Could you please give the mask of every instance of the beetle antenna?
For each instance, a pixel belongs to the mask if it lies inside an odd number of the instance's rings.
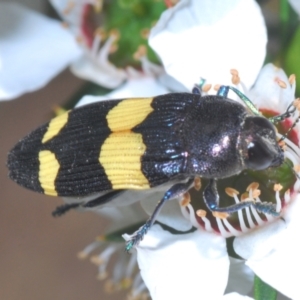
[[[234,87],[232,86],[228,86],[229,90],[230,89],[240,97],[240,98],[250,110],[254,115],[261,116],[261,114],[252,101],[245,95],[240,91]]]
[[[273,123],[275,124],[284,120],[288,118],[293,115],[297,108],[295,107],[293,101],[288,107],[285,113],[272,117],[271,116],[268,120]]]

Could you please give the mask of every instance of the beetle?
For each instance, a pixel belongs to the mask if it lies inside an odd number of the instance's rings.
[[[76,197],[83,197],[103,192],[100,197],[85,203],[73,203],[60,206],[53,214],[60,215],[72,208],[97,206],[112,200],[126,190],[147,190],[172,182],[173,184],[159,201],[152,215],[144,225],[132,235],[126,246],[127,251],[139,243],[150,228],[163,205],[167,201],[181,196],[191,188],[196,177],[207,178],[209,182],[203,191],[203,198],[209,210],[213,212],[224,212],[230,214],[246,207],[252,206],[259,211],[276,216],[280,214],[272,203],[245,201],[226,207],[219,207],[219,197],[217,187],[217,180],[235,175],[246,169],[259,170],[280,166],[284,160],[284,153],[276,138],[276,132],[273,123],[282,120],[292,113],[289,111],[272,119],[268,119],[260,115],[250,100],[236,88],[222,85],[216,95],[201,95],[201,86],[195,86],[192,93],[172,93],[149,98],[135,98],[103,101],[76,108],[61,115],[35,130],[17,143],[15,147],[9,152],[7,164],[10,178],[20,185],[31,190],[53,196]],[[227,97],[229,90],[233,90],[242,100],[246,106]]]

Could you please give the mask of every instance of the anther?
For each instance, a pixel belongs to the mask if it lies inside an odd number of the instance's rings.
[[[295,106],[297,110],[300,110],[300,98],[298,98],[294,100],[293,104],[294,108]]]
[[[259,189],[255,189],[254,191],[253,189],[252,196],[254,198],[258,198],[260,196],[261,192]]]
[[[216,218],[222,219],[226,219],[229,215],[228,213],[224,212],[212,212],[212,215]]]
[[[198,191],[201,189],[201,178],[200,177],[196,177],[194,180],[194,188],[197,192]]]
[[[250,199],[249,198],[249,194],[250,193],[246,192],[242,194],[240,198],[242,202],[243,201]]]
[[[96,0],[94,4],[94,9],[96,13],[100,13],[102,11],[103,5],[103,0]]]
[[[122,279],[120,285],[122,289],[127,289],[131,287],[132,285],[132,279],[128,277],[126,277]]]
[[[78,253],[77,256],[78,259],[83,260],[87,258],[88,256],[88,254],[86,252],[82,251]]]
[[[234,196],[239,194],[239,192],[233,188],[229,187],[228,187],[224,189],[226,190],[225,191],[228,196],[233,197],[234,197]]]
[[[295,74],[292,74],[290,75],[288,80],[291,85],[293,85],[295,83],[296,79],[296,78]]]
[[[140,33],[141,37],[145,39],[148,39],[150,33],[150,29],[149,28],[145,28],[141,30]]]
[[[211,89],[212,85],[210,84],[206,84],[201,88],[202,90],[202,91],[206,93]]]
[[[235,69],[231,69],[230,72],[232,76],[231,80],[234,85],[236,85],[240,83],[240,79],[238,71]]]
[[[181,206],[185,207],[190,204],[191,200],[190,194],[187,192],[185,194],[184,192],[183,198],[180,203]]]
[[[120,38],[120,33],[118,29],[112,29],[111,31],[110,29],[109,35],[115,38],[116,40]]]
[[[66,22],[61,22],[62,27],[65,28],[69,28],[70,27],[68,23]]]
[[[201,217],[206,217],[207,212],[204,210],[200,209],[196,211],[196,214],[197,216],[203,218]]]
[[[65,15],[66,15],[70,13],[73,9],[75,6],[76,5],[74,1],[68,1],[66,8],[61,12]]]
[[[140,58],[146,56],[147,52],[147,49],[145,45],[140,45],[137,50],[133,55],[133,58],[137,60],[138,60],[142,59]]]
[[[90,258],[90,262],[97,266],[101,266],[99,265],[103,264],[104,261],[99,257],[99,256],[95,255]]]
[[[107,36],[107,34],[103,28],[99,27],[95,30],[94,34],[95,36],[99,36],[101,39],[105,39]]]
[[[106,241],[106,239],[105,235],[101,235],[96,237],[96,241]]]
[[[216,91],[218,91],[220,89],[221,85],[219,84],[215,84],[217,85],[214,85],[213,89]]]
[[[285,89],[287,86],[287,84],[285,82],[278,78],[275,78],[275,81],[280,87]]]
[[[273,188],[275,192],[279,191],[284,187],[280,184],[274,184],[274,187]]]
[[[231,75],[239,76],[239,72],[235,69],[231,69],[230,72]]]
[[[246,188],[246,192],[247,190],[249,192],[252,188],[252,190],[256,190],[259,186],[259,183],[257,182],[253,182]]]

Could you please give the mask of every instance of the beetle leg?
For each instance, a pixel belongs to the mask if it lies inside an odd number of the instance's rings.
[[[229,87],[227,86],[220,86],[220,87],[217,92],[217,95],[222,97],[227,98],[229,90]]]
[[[239,203],[227,207],[221,208],[219,206],[219,196],[216,185],[216,180],[211,178],[203,193],[203,197],[206,205],[212,212],[221,212],[230,214],[238,211],[244,208],[252,206],[258,211],[265,214],[269,214],[274,216],[278,216],[281,214],[280,213],[276,211],[276,207],[277,206],[272,203],[262,202],[256,202],[252,200],[243,201]]]
[[[193,90],[192,88],[192,93],[195,94],[197,94],[201,96],[201,91],[202,93],[201,87],[197,85],[194,85]]]
[[[127,241],[126,245],[126,249],[127,253],[129,251],[142,240],[155,221],[165,202],[179,197],[182,196],[185,192],[189,190],[194,182],[194,178],[191,178],[193,179],[189,179],[186,183],[179,183],[174,185],[165,193],[163,197],[158,203],[149,219],[146,222],[143,226],[139,228],[136,232],[132,234],[129,240]]]

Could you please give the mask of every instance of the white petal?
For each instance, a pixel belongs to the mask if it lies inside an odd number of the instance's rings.
[[[281,113],[285,111],[287,107],[294,99],[294,93],[288,81],[288,78],[284,71],[270,63],[263,67],[256,81],[254,86],[249,93],[249,97],[258,107],[263,108],[275,109]],[[275,80],[279,79],[284,82],[287,86],[285,89],[281,88]]]
[[[248,87],[252,85],[264,61],[267,38],[265,24],[259,7],[254,0],[214,1],[182,0],[174,7],[163,13],[159,21],[151,31],[149,43],[161,58],[167,72],[181,82],[190,90],[195,83],[199,83],[199,78],[203,77],[212,83],[230,84],[229,70],[233,68],[238,70],[244,83]]]
[[[71,71],[77,76],[83,79],[88,80],[105,87],[110,88],[115,88],[119,86],[126,78],[126,72],[123,70],[116,67],[112,64],[108,62],[100,62],[96,59],[88,55],[84,55],[78,60],[74,61],[71,66]]]
[[[245,295],[249,294],[253,287],[254,275],[253,271],[247,266],[246,267],[245,262],[246,261],[233,258],[230,257],[230,267],[228,284],[226,289],[226,293],[235,292]]]
[[[289,0],[290,5],[293,7],[293,8],[298,14],[300,17],[300,1],[298,0]]]
[[[173,235],[168,232],[163,230],[159,225],[154,225],[137,248],[138,256],[138,262],[143,279],[150,291],[151,296],[153,300],[180,299],[187,299],[191,300],[202,299],[218,299],[223,295],[227,282],[229,267],[229,262],[227,254],[225,239],[219,236],[208,234],[207,232],[197,231],[189,234],[177,235]]]
[[[5,2],[0,4],[0,58],[1,62],[0,75],[0,99],[11,99],[20,95],[23,93],[35,90],[42,87],[67,66],[72,61],[80,56],[81,52],[75,40],[65,28],[58,22],[45,17],[18,4]]]
[[[249,259],[260,260],[268,256],[281,242],[282,237],[286,232],[286,224],[283,220],[279,219],[274,222],[267,225],[244,235],[235,238],[234,243],[234,249],[238,255],[245,259]]]
[[[130,79],[123,85],[119,88],[110,93],[103,96],[85,96],[78,102],[77,106],[80,106],[91,103],[104,100],[113,99],[127,98],[136,97],[151,97],[159,95],[168,93],[169,91],[157,82],[155,78],[149,77],[145,77],[141,76],[138,80],[137,78]]]
[[[300,221],[299,219],[300,203],[298,197],[298,201],[294,201],[289,208],[290,212],[290,217],[294,217],[288,221],[287,219],[287,229],[284,233],[280,235],[280,241],[269,255],[260,260],[250,257],[247,264],[261,279],[288,297],[295,299],[300,299],[299,279],[300,277],[300,245],[298,236],[299,236]]]

